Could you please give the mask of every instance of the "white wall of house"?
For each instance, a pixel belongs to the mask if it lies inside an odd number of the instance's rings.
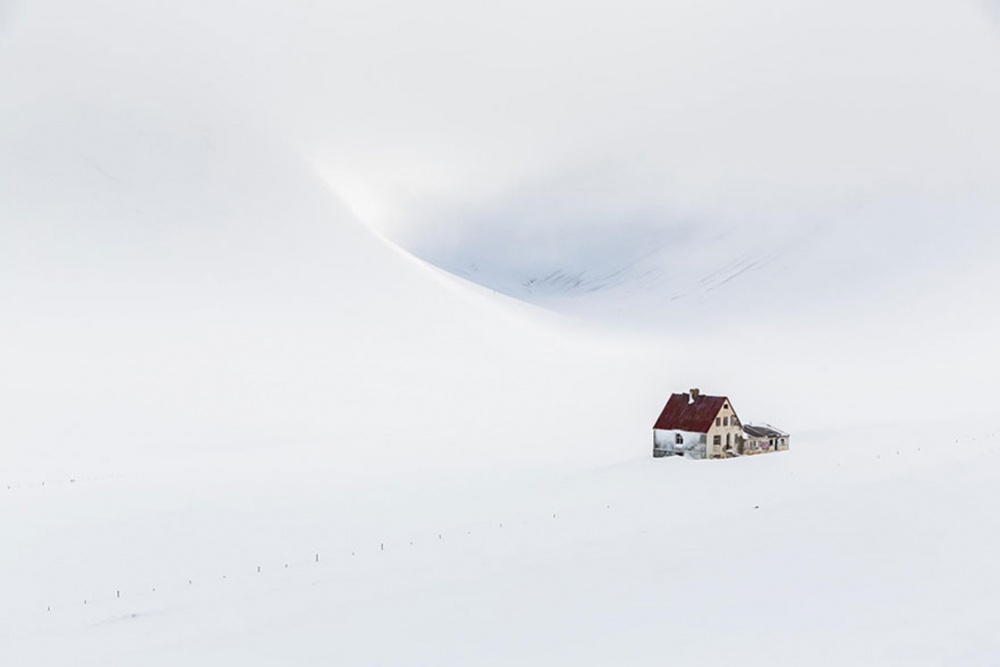
[[[674,454],[681,453],[690,458],[706,458],[706,434],[679,430],[670,430],[654,429],[654,449]]]
[[[743,429],[738,417],[728,400],[720,410],[707,434],[707,447],[706,454],[707,458],[721,458],[725,456],[725,452],[728,448],[736,452],[738,439],[743,437]]]

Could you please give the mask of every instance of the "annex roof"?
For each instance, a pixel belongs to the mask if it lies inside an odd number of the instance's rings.
[[[743,427],[745,433],[752,437],[773,438],[786,437],[789,435],[769,425],[756,425],[744,424]]]
[[[728,397],[697,395],[692,399],[689,393],[676,393],[671,396],[653,427],[656,430],[679,430],[707,434],[720,410],[728,401]]]

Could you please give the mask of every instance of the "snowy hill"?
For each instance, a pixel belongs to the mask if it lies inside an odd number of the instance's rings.
[[[771,319],[836,314],[845,319],[883,302],[904,303],[925,298],[928,284],[944,284],[964,273],[990,270],[988,258],[1000,245],[995,222],[1000,206],[994,199],[970,194],[941,199],[910,191],[843,210],[833,208],[822,216],[769,225],[725,223],[641,225],[607,224],[582,238],[569,227],[549,234],[541,223],[537,232],[529,232],[531,251],[519,252],[526,239],[489,235],[445,252],[426,250],[425,258],[459,275],[525,301],[580,317],[644,329],[672,332],[725,325],[735,319],[747,326]],[[979,289],[974,282],[960,291]]]
[[[998,488],[994,290],[997,252],[995,28],[980,5],[852,3],[812,8],[788,1],[688,3],[566,8],[555,2],[491,6],[350,2],[311,6],[278,3],[0,2],[0,597],[0,665],[110,665],[993,664],[997,661],[995,548],[988,527]],[[729,395],[745,420],[770,420],[793,433],[790,453],[712,463],[652,459],[650,426],[670,393],[695,386]],[[851,36],[856,58],[837,55]]]

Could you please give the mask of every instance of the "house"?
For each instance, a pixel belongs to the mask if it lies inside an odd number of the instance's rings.
[[[744,428],[744,453],[748,455],[789,450],[789,434],[779,430],[769,424],[761,425],[745,424]]]
[[[671,396],[653,427],[653,456],[657,458],[667,456],[682,456],[699,459],[708,458],[712,459],[784,451],[789,449],[789,434],[768,424],[760,425],[743,425],[732,406],[731,401],[726,396],[709,396],[701,394],[698,389],[692,389],[687,393],[676,393]]]
[[[700,459],[707,458],[724,458],[742,453],[744,433],[740,420],[727,397],[702,395],[698,389],[691,389],[689,393],[676,393],[671,396],[653,427],[653,457],[678,456]]]

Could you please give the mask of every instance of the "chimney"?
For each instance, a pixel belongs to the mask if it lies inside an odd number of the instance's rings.
[[[700,389],[696,388],[691,388],[689,394],[690,392],[690,403],[694,403],[700,395]]]

